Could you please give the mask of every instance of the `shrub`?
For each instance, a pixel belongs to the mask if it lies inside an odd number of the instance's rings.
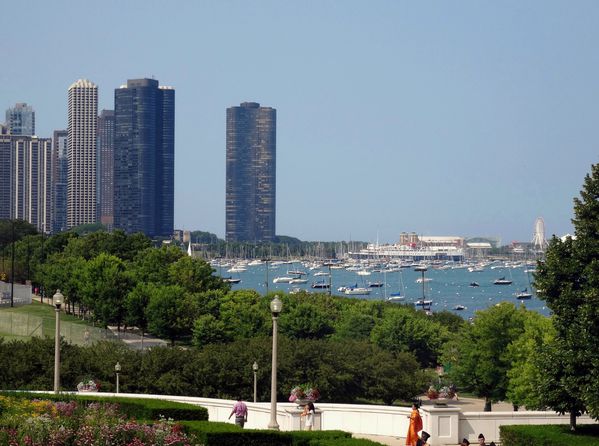
[[[568,425],[508,425],[500,426],[500,437],[503,446],[528,446],[533,444],[536,446],[599,446],[599,425],[579,425],[576,432],[571,432]]]

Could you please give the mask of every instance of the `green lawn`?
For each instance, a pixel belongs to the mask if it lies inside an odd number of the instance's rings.
[[[0,336],[9,339],[17,339],[26,340],[32,337],[48,337],[53,338],[55,333],[55,310],[53,306],[34,301],[31,305],[26,305],[10,308],[3,307],[0,311]],[[91,324],[76,317],[65,313],[62,310],[60,314],[61,326],[61,335],[66,338],[75,340],[79,339],[83,341],[85,331],[95,334],[98,329],[91,327]]]

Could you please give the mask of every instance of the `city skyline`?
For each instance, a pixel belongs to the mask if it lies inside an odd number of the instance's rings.
[[[504,240],[531,241],[536,217],[544,216],[548,235],[571,232],[572,198],[577,196],[592,163],[599,162],[596,131],[599,60],[593,51],[599,32],[594,25],[599,19],[599,5],[585,0],[569,6],[559,2],[483,4],[475,2],[415,4],[383,1],[373,6],[351,1],[320,4],[284,5],[268,0],[257,5],[179,3],[168,8],[171,24],[161,23],[163,8],[152,4],[140,10],[136,1],[123,5],[90,5],[84,10],[69,9],[71,2],[8,4],[0,18],[2,41],[13,59],[1,72],[0,106],[5,110],[23,101],[35,109],[37,136],[50,137],[54,130],[66,128],[65,89],[74,78],[91,78],[100,88],[99,108],[112,109],[112,92],[125,78],[157,76],[177,88],[175,223],[176,228],[206,230],[225,237],[225,147],[223,109],[243,101],[256,101],[277,108],[277,233],[307,240],[341,240],[396,241],[401,231],[468,236],[499,236]],[[54,69],[42,75],[34,70],[20,70],[28,53]],[[32,19],[41,24],[26,35],[19,33],[18,24]],[[166,32],[157,40],[150,30],[164,28]],[[67,54],[60,50],[68,44],[73,49]],[[114,32],[105,34],[106,23]]]

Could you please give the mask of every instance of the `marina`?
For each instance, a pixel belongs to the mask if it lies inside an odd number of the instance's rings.
[[[529,309],[546,315],[550,314],[544,301],[537,297],[533,285],[533,274],[534,262],[487,261],[474,263],[443,261],[424,263],[371,262],[353,260],[329,262],[305,262],[297,261],[258,262],[221,260],[211,262],[216,274],[234,268],[239,271],[235,275],[242,280],[232,284],[232,290],[252,289],[262,294],[276,291],[297,294],[303,291],[355,298],[415,305],[419,309],[434,312],[446,310],[467,318],[472,317],[475,312],[504,301],[513,302],[516,306],[523,304]],[[291,272],[302,272],[294,277]]]

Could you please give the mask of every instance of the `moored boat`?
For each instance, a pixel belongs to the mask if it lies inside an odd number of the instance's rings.
[[[507,279],[504,278],[506,277],[502,277],[498,279],[496,279],[493,283],[496,285],[508,285],[512,284],[512,281]]]

